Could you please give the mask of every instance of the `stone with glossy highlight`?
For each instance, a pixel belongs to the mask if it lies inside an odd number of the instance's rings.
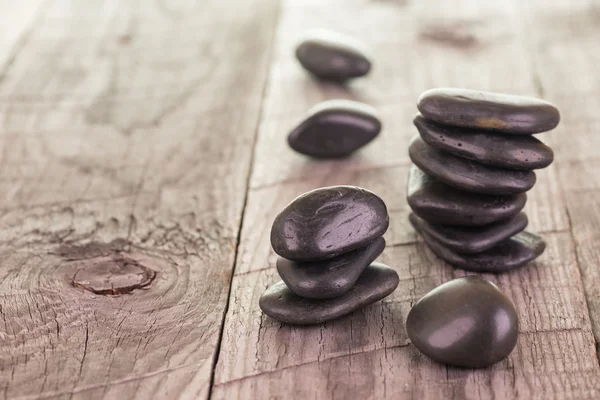
[[[271,243],[275,252],[283,258],[296,261],[315,261],[329,259],[339,255],[365,246],[371,241],[385,233],[390,223],[385,202],[375,194],[365,189],[353,186],[332,186],[313,190],[296,198],[276,217],[271,230]]]
[[[319,299],[338,297],[350,290],[366,267],[370,265],[385,249],[385,241],[384,237],[379,237],[365,247],[349,252],[328,260],[315,262],[298,262],[279,257],[277,261],[277,269],[280,276],[290,290],[301,297]]]
[[[414,120],[414,124],[418,128],[421,138],[430,146],[467,159],[474,160],[482,164],[502,168],[527,170],[544,168],[552,163],[554,155],[551,148],[533,136],[510,136],[479,130],[446,126],[427,120],[419,114]]]
[[[561,119],[558,109],[549,102],[536,98],[473,90],[453,88],[439,88],[426,91],[419,98],[417,107],[425,118],[446,125],[488,130],[510,134],[532,134],[547,131],[556,127]]]
[[[304,37],[296,49],[296,56],[301,65],[308,71],[318,78],[321,79],[341,82],[368,74],[371,69],[371,63],[364,49],[364,45],[352,37],[328,30],[320,29],[316,29],[306,33]]]
[[[364,146],[378,136],[382,125],[374,108],[364,103],[346,100],[329,100],[318,104],[309,110],[308,115],[288,136],[288,142],[291,148],[300,153],[319,158],[334,158],[347,156],[358,149]]]
[[[264,313],[277,320],[291,324],[317,324],[336,319],[360,308],[385,298],[395,290],[399,282],[399,276],[394,270],[380,263],[374,263],[365,269],[354,286],[348,292],[341,296],[329,299],[309,299],[301,297],[295,294],[281,281],[272,286],[261,296],[259,304]]]
[[[428,234],[417,224],[413,224],[413,226],[423,238],[428,247],[439,257],[455,267],[474,272],[503,273],[518,268],[534,260],[544,252],[546,245],[545,241],[539,236],[529,232],[523,231],[489,249],[482,252],[472,254],[456,252],[445,247]]]
[[[533,187],[536,181],[536,174],[532,171],[524,171],[504,169],[486,166],[477,162],[462,158],[437,149],[425,143],[420,136],[415,136],[409,145],[409,155],[412,161],[421,169],[435,178],[451,186],[468,192],[497,195],[507,195],[525,192]]]
[[[407,199],[410,206],[417,215],[431,223],[438,224],[468,226],[482,226],[511,217],[519,213],[525,205],[527,197],[525,193],[506,196],[495,196],[467,193],[447,185],[429,176],[417,167],[413,165],[410,170],[407,188]]]
[[[452,280],[434,289],[421,298],[409,312],[406,325],[407,333],[413,344],[424,354],[439,363],[468,368],[484,368],[499,362],[510,354],[516,345],[519,331],[518,316],[513,302],[506,296],[491,282],[479,276],[469,276]]]
[[[431,224],[419,217],[412,212],[409,216],[409,221],[442,245],[450,250],[460,253],[478,253],[490,249],[501,242],[522,231],[526,228],[528,221],[526,214],[522,212],[511,218],[484,226],[478,227],[472,227],[449,225],[441,225]]]

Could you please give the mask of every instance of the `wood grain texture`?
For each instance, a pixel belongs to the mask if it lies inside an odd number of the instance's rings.
[[[431,362],[414,348],[408,339],[404,325],[409,309],[423,294],[442,283],[465,274],[439,261],[416,237],[406,220],[409,210],[405,200],[405,185],[409,162],[405,146],[416,131],[411,122],[416,110],[415,101],[421,92],[432,87],[455,86],[543,96],[531,56],[520,5],[510,1],[484,2],[473,0],[404,2],[374,1],[326,2],[297,2],[284,0],[261,122],[239,250],[213,392],[214,399],[283,398],[335,399],[339,398],[592,399],[600,397],[600,372],[584,287],[598,285],[597,276],[582,280],[581,257],[589,257],[590,267],[597,258],[590,243],[586,253],[570,229],[575,224],[563,183],[561,162],[538,173],[538,182],[530,193],[527,208],[532,231],[542,232],[549,245],[542,258],[525,268],[502,275],[486,275],[514,300],[520,317],[520,336],[516,350],[505,360],[491,368],[476,371],[448,368]],[[313,188],[336,184],[354,184],[373,190],[385,200],[390,210],[391,225],[386,237],[389,245],[379,260],[395,268],[401,279],[398,289],[387,299],[336,321],[317,326],[296,327],[279,323],[261,313],[257,301],[264,290],[278,279],[274,266],[276,257],[269,245],[269,230],[276,213],[294,197]],[[380,111],[384,126],[382,136],[349,160],[313,161],[288,149],[284,138],[312,104],[328,98],[347,98],[372,103]],[[305,29],[327,27],[362,38],[372,48],[375,65],[372,74],[345,87],[314,82],[295,62],[291,54],[295,40]],[[564,5],[558,2],[536,2],[541,14],[559,19]],[[554,145],[563,128],[540,137]],[[590,236],[591,224],[580,228],[579,236]],[[564,77],[553,82],[554,86],[569,85]],[[591,195],[579,201],[596,202]],[[591,211],[580,210],[582,220]],[[541,30],[555,33],[550,25]],[[591,176],[595,167],[586,163]],[[567,66],[567,60],[553,62]]]
[[[599,351],[600,335],[600,221],[600,153],[598,153],[600,118],[597,111],[600,106],[600,82],[596,67],[600,61],[599,51],[600,23],[600,3],[592,1],[575,2],[555,1],[556,13],[544,12],[544,5],[537,1],[522,5],[524,25],[530,33],[527,37],[540,90],[550,100],[559,105],[562,113],[562,122],[550,141],[556,152],[556,179],[560,187],[560,193],[565,205],[575,246],[577,262],[580,269],[597,348]],[[556,82],[565,83],[559,86]]]
[[[207,398],[230,283],[254,140],[266,76],[272,32],[277,15],[277,1],[182,1],[53,0],[27,34],[27,40],[0,46],[2,53],[15,51],[0,80],[0,399],[198,399]],[[25,18],[8,25],[8,32],[27,24]],[[116,295],[96,294],[91,289],[111,290]]]

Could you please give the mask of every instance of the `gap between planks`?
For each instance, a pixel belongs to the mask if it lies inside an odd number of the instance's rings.
[[[255,149],[258,138],[259,129],[263,120],[265,99],[271,79],[269,72],[272,66],[273,54],[277,30],[281,16],[281,0],[277,0],[275,13],[276,17],[271,29],[271,37],[267,53],[267,62],[265,66],[265,78],[262,90],[258,116],[254,130],[254,134],[251,147],[252,152],[247,175],[245,188],[246,188],[240,219],[240,224],[237,233],[237,237],[232,267],[229,281],[229,285],[226,303],[222,313],[221,322],[211,370],[207,399],[212,400],[217,365],[219,360],[226,318],[229,307],[236,268],[238,261],[241,240],[250,189],[250,185],[254,164],[256,154]]]

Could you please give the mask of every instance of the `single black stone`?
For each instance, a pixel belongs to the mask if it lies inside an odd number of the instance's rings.
[[[440,150],[426,144],[420,136],[415,136],[410,144],[409,151],[410,158],[416,165],[427,173],[451,186],[470,192],[476,193],[502,195],[514,194],[524,192],[532,188],[536,181],[536,174],[532,171],[512,170],[486,166],[477,162],[462,158]]]
[[[354,286],[342,296],[329,299],[309,299],[301,297],[295,294],[281,281],[267,289],[260,299],[259,304],[264,313],[277,320],[291,324],[318,324],[341,317],[357,309],[385,298],[395,290],[399,282],[398,274],[392,269],[380,263],[374,263],[365,269]]]
[[[541,237],[527,231],[523,231],[489,249],[479,253],[471,254],[455,252],[445,247],[428,234],[417,224],[412,224],[423,238],[428,247],[439,257],[454,266],[469,271],[480,272],[499,273],[508,271],[522,266],[533,260],[544,252],[546,244]]]
[[[279,257],[277,261],[277,271],[289,289],[296,294],[302,297],[320,299],[339,297],[350,290],[366,267],[370,265],[385,249],[385,241],[383,237],[379,237],[365,247],[349,252],[328,260],[315,262],[296,262]]]
[[[371,63],[364,50],[362,44],[351,37],[328,30],[318,29],[307,33],[296,49],[296,57],[304,68],[318,78],[322,79],[342,82],[349,79],[366,75],[371,70]]]
[[[408,216],[413,226],[418,226],[418,230],[424,232],[430,236],[440,244],[452,251],[460,253],[478,253],[487,250],[504,241],[525,229],[528,223],[528,219],[525,213],[519,213],[514,217],[484,226],[480,227],[472,227],[449,225],[433,225],[420,218],[416,214],[412,213]]]
[[[518,334],[518,317],[513,302],[506,296],[491,282],[479,276],[468,276],[452,280],[434,289],[421,298],[409,312],[406,325],[407,333],[414,346],[430,358],[439,363],[468,368],[483,368],[498,362],[508,356],[516,345]]]
[[[545,168],[553,162],[553,153],[552,149],[533,136],[509,136],[482,130],[446,126],[427,120],[419,114],[414,120],[414,124],[418,128],[421,138],[428,144],[436,148],[461,157],[477,161],[483,164],[503,168],[527,170]]]
[[[471,128],[477,128],[509,134],[529,134],[538,133],[550,130],[556,127],[561,119],[558,109],[549,102],[535,98],[472,90],[451,88],[439,88],[425,91],[419,99],[417,107],[425,118],[447,125]]]
[[[295,128],[288,136],[288,144],[297,152],[311,156],[321,158],[346,156],[373,140],[379,134],[382,125],[374,108],[364,103],[345,100],[329,100],[318,104],[309,110],[308,117]]]
[[[482,226],[511,217],[519,213],[526,203],[527,198],[525,193],[507,196],[495,196],[467,193],[449,186],[431,177],[413,165],[410,170],[407,188],[407,199],[410,206],[417,215],[431,223],[436,224],[470,226]]]
[[[370,242],[385,233],[389,224],[389,219],[386,206],[382,199],[368,190],[353,186],[335,186],[317,189],[306,193],[293,200],[276,218],[271,229],[271,243],[275,252],[283,258],[296,261],[315,261],[328,259],[365,246]]]

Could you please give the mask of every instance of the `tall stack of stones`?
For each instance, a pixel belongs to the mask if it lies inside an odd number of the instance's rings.
[[[389,218],[386,206],[382,199],[368,190],[352,186],[336,186],[317,189],[301,195],[284,208],[274,221],[271,233],[271,243],[275,252],[280,256],[277,261],[277,270],[282,280],[269,288],[259,300],[260,307],[266,314],[280,321],[293,324],[312,324],[325,322],[342,316],[362,307],[382,299],[394,291],[399,283],[399,277],[393,269],[382,264],[373,262],[385,249],[385,241],[382,236],[388,228]]]
[[[412,211],[409,220],[435,254],[454,266],[467,270],[482,272],[501,272],[521,266],[539,256],[545,250],[545,241],[534,233],[524,231],[528,223],[527,217],[522,211],[527,199],[525,192],[531,189],[537,180],[533,170],[547,167],[553,160],[553,150],[531,135],[553,129],[559,122],[560,116],[556,107],[546,101],[525,97],[470,90],[448,88],[430,90],[422,94],[418,102],[419,115],[413,121],[419,133],[410,143],[409,154],[414,164],[409,173],[407,196]]]

